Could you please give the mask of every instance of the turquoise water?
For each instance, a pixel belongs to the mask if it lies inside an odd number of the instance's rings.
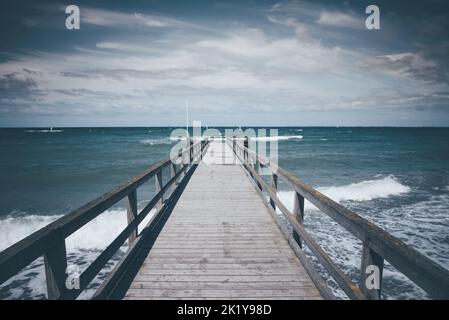
[[[278,128],[279,163],[306,182],[402,239],[449,269],[449,128],[326,128],[312,127],[292,128]],[[46,224],[80,206],[125,181],[151,164],[166,157],[175,141],[168,139],[173,128],[99,128],[9,129],[0,129],[0,177],[0,251]],[[306,225],[332,257],[356,280],[358,274],[360,246],[358,242],[310,205],[306,209]],[[119,204],[81,233],[75,234],[69,247],[69,261],[84,266],[89,263],[126,222],[123,205]],[[45,290],[41,261],[37,262],[0,289],[0,298],[43,298]],[[387,266],[384,286],[386,298],[426,298],[425,294],[411,285],[392,268]],[[291,206],[291,194],[287,185],[281,183],[279,196],[287,205]],[[149,199],[153,191],[149,189],[138,196],[140,200]],[[108,229],[104,230],[101,218],[107,221]]]

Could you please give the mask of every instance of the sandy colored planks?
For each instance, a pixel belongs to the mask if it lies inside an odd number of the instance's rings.
[[[318,291],[273,220],[242,168],[238,165],[233,165],[233,155],[229,147],[220,142],[212,142],[203,161],[197,168],[155,243],[127,291],[124,299],[321,299]]]

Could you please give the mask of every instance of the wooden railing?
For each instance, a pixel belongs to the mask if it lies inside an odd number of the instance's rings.
[[[264,202],[271,207],[272,211],[276,216],[276,207],[294,228],[291,236],[302,249],[304,243],[350,299],[381,299],[382,273],[385,260],[425,291],[434,299],[449,299],[449,271],[443,267],[404,243],[384,230],[322,194],[293,175],[286,170],[260,156],[248,146],[248,138],[242,139],[228,139],[228,143],[257,186]],[[304,227],[304,203],[306,199],[348,231],[363,242],[362,251],[362,257],[359,282],[355,283],[338,267]],[[279,178],[283,179],[294,190],[294,208],[292,213],[277,197],[277,187]],[[270,169],[271,177],[271,186],[267,184],[261,176],[259,171],[262,167]],[[367,286],[367,277],[372,276],[375,271],[379,272],[378,287]],[[314,281],[317,286],[324,286],[323,282],[315,277]],[[322,287],[320,291],[330,297],[329,291]],[[267,192],[269,200],[264,196],[263,191]],[[304,254],[299,253],[304,258]]]
[[[76,299],[128,239],[128,252],[123,259],[127,259],[137,250],[141,234],[151,229],[159,221],[160,217],[193,167],[192,165],[198,162],[209,142],[205,141],[194,143],[190,140],[188,147],[178,153],[178,157],[182,159],[181,164],[176,164],[169,159],[164,160],[154,164],[133,179],[53,222],[6,249],[0,253],[0,285],[11,278],[36,259],[42,256],[44,257],[47,288],[47,295],[49,299]],[[124,198],[127,198],[128,207],[127,212],[128,225],[79,276],[79,288],[68,288],[66,284],[67,276],[66,271],[67,265],[66,238]],[[137,189],[152,177],[155,177],[155,195],[142,210],[138,213],[137,202]],[[113,286],[113,281],[117,276],[123,262],[122,260],[96,292],[95,297],[103,297],[107,295],[106,291]],[[138,234],[138,226],[153,208],[158,209],[154,215],[142,231]],[[164,184],[162,180],[162,173],[165,168],[170,168],[171,178]],[[168,198],[164,199],[165,193],[171,193]]]

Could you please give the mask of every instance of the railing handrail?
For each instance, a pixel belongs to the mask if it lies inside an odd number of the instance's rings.
[[[88,203],[56,220],[0,252],[0,285],[6,281],[39,257],[44,256],[46,260],[46,265],[47,288],[50,299],[52,289],[48,287],[50,282],[61,281],[61,279],[48,279],[55,278],[54,271],[47,263],[51,265],[52,254],[59,254],[59,269],[63,266],[66,253],[65,248],[65,239],[108,209],[126,197],[128,197],[129,205],[134,206],[134,217],[128,217],[128,225],[102,253],[106,252],[104,257],[105,263],[96,265],[97,259],[86,270],[89,274],[84,278],[87,282],[84,287],[91,281],[109,259],[120,247],[134,230],[137,234],[137,226],[158,202],[162,202],[162,196],[169,189],[192,162],[196,161],[208,142],[202,141],[194,143],[190,139],[190,145],[178,153],[178,157],[185,157],[188,152],[189,162],[181,164],[181,169],[177,172],[170,158],[155,163],[125,183],[117,187]],[[137,188],[154,176],[158,176],[156,195],[149,202],[146,207],[137,214],[137,199],[135,193]],[[173,166],[172,177],[163,187],[161,175],[162,170],[171,164]],[[66,292],[66,296],[62,295],[55,298],[76,298],[80,292],[72,294]],[[59,274],[65,274],[66,270],[58,270]],[[63,249],[60,253],[55,253],[59,249]],[[119,246],[119,240],[123,240]],[[91,271],[95,269],[96,273]]]
[[[279,199],[274,188],[267,185],[255,169],[259,166],[270,168],[273,175],[281,177],[302,197],[310,202],[344,228],[363,242],[362,268],[370,264],[378,266],[382,271],[384,259],[428,293],[432,298],[443,299],[449,299],[449,271],[437,263],[411,247],[381,228],[324,195],[275,163],[259,155],[246,144],[246,146],[230,139],[232,143],[231,147],[240,149],[243,153],[241,160],[259,186],[264,186],[270,196],[270,200],[274,202],[289,221],[293,217],[298,221],[292,225],[296,231],[305,238],[309,237],[297,215],[291,213]],[[351,283],[338,283],[348,286],[345,292],[357,299],[359,295],[351,280]],[[364,281],[360,281],[360,287],[367,298],[375,298],[364,286]],[[254,157],[252,167],[248,163],[248,155]],[[314,246],[319,245],[310,237],[310,244]],[[327,261],[328,256],[322,251],[323,257]],[[380,299],[380,288],[376,295]],[[350,279],[339,279],[344,282]],[[324,261],[324,265],[332,262]],[[331,264],[331,268],[338,267]],[[318,255],[322,252],[313,252]],[[365,271],[361,269],[362,276]],[[342,270],[332,270],[338,272]],[[337,277],[345,275],[336,275]]]

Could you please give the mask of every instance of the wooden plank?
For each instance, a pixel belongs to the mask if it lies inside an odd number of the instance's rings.
[[[173,298],[184,297],[212,297],[228,299],[237,298],[237,297],[242,298],[249,296],[256,297],[262,297],[266,296],[283,298],[281,297],[301,297],[316,296],[316,289],[313,287],[302,287],[298,288],[288,289],[256,290],[252,289],[234,290],[215,290],[211,289],[203,290],[200,289],[196,290],[171,290],[167,289],[163,290],[153,289],[129,289],[127,296],[139,298],[142,297],[169,297]]]
[[[307,281],[294,281],[282,282],[278,281],[254,282],[208,282],[194,281],[190,282],[186,281],[180,282],[160,282],[148,281],[150,282],[140,281],[140,282],[131,284],[131,289],[170,289],[174,290],[197,289],[215,289],[234,290],[251,289],[262,290],[285,289],[289,289],[310,287],[310,283]]]
[[[253,270],[278,270],[283,268],[287,268],[291,265],[286,266],[286,263],[281,263],[271,262],[266,264],[260,263],[209,263],[205,264],[191,263],[167,264],[161,263],[151,263],[153,264],[144,263],[141,268],[145,268],[167,270],[186,270],[184,269],[193,270]],[[296,268],[292,267],[292,270],[297,270]]]
[[[264,297],[229,297],[229,299],[236,300],[293,300],[321,300],[322,298],[321,296],[293,297],[288,297],[282,296],[284,297],[272,296],[266,296]],[[159,297],[124,297],[124,300],[136,300],[134,299],[143,300],[171,300],[176,298],[171,297],[163,297],[157,296]],[[223,300],[223,297],[176,297],[177,300]]]
[[[142,268],[140,274],[143,275],[153,275],[176,276],[182,276],[186,275],[197,276],[216,276],[233,276],[237,275],[242,276],[272,275],[278,275],[282,276],[287,275],[297,276],[306,274],[300,270],[295,269],[291,268],[284,268],[268,270],[249,270],[234,268],[236,269],[214,269],[210,270],[206,269],[186,269],[182,270],[178,269],[155,269],[151,268]]]
[[[178,263],[186,263],[207,264],[233,264],[237,263],[256,264],[261,264],[282,263],[286,264],[295,263],[295,258],[277,257],[218,257],[210,257],[176,256],[177,257],[169,256],[165,256],[160,258],[159,256],[157,260],[149,259],[148,258],[147,263],[173,264]]]

